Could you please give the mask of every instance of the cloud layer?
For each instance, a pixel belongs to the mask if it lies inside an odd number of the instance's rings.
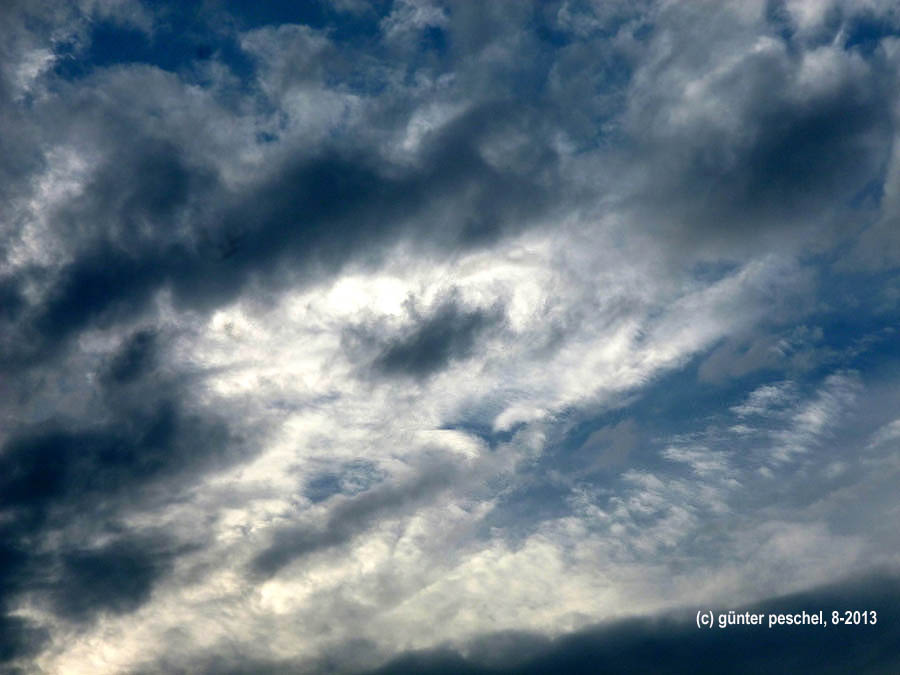
[[[0,17],[0,666],[11,673],[330,672],[544,672],[606,666],[680,672],[729,660],[750,673],[777,662],[805,667],[845,643],[828,667],[890,671],[898,555],[897,514],[899,256],[897,127],[900,17],[889,2],[516,2],[475,5],[424,1],[304,3],[297,8],[214,2],[196,6],[130,0],[5,3]],[[694,607],[862,606],[883,603],[886,621],[874,631],[837,628],[846,643],[786,632],[702,633],[691,624]]]

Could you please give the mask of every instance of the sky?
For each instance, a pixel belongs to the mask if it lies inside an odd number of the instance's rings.
[[[891,0],[550,1],[312,0],[297,3],[5,0],[0,10],[0,668],[3,674],[473,673],[646,672],[900,672],[900,164],[900,9]],[[877,626],[697,629],[695,613],[710,611],[878,611]]]

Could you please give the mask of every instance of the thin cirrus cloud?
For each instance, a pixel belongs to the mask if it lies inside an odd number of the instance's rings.
[[[6,3],[0,11],[0,494],[0,669],[14,673],[309,672],[579,672],[589,668],[712,671],[725,658],[741,673],[772,666],[894,670],[889,621],[874,630],[829,630],[833,643],[806,631],[697,633],[688,615],[700,607],[829,609],[837,601],[892,612],[900,541],[890,525],[897,504],[898,279],[896,109],[900,24],[891,3],[499,3],[484,7],[438,2],[315,2],[292,8],[234,2],[192,6],[119,0],[75,3]]]

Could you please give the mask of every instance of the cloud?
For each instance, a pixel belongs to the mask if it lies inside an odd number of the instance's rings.
[[[317,661],[231,658],[220,655],[192,663],[192,672],[214,673],[270,673],[343,672],[382,674],[409,673],[432,675],[447,673],[497,673],[522,674],[553,672],[594,673],[600,668],[620,672],[635,671],[669,673],[719,673],[723,662],[735,673],[755,673],[761,670],[792,672],[814,668],[833,674],[857,669],[866,672],[886,672],[897,666],[897,657],[891,648],[897,629],[883,619],[895,612],[900,595],[895,575],[878,573],[868,576],[845,579],[800,593],[773,597],[740,607],[738,611],[764,615],[762,625],[697,630],[694,606],[651,617],[640,616],[601,623],[552,640],[537,632],[488,632],[460,646],[449,645],[403,653],[372,669],[352,662],[351,654],[369,653],[370,657],[379,658],[369,645],[354,642],[343,644],[333,657]],[[875,625],[768,627],[769,614],[822,613],[830,621],[831,609],[824,608],[866,606],[879,619]],[[726,614],[734,607],[714,607],[715,615]]]
[[[370,366],[377,374],[388,377],[405,376],[415,378],[424,378],[472,355],[479,340],[489,331],[502,325],[504,315],[501,307],[483,308],[467,308],[451,295],[443,300],[424,315],[413,305],[409,306],[414,325],[399,334],[387,337],[380,337],[364,327],[355,329],[348,334],[349,343],[382,343]]]
[[[426,253],[436,244],[458,248],[497,238],[515,218],[540,208],[542,188],[527,177],[505,174],[486,164],[476,153],[465,150],[482,131],[487,111],[473,111],[436,139],[426,165],[398,177],[388,176],[365,155],[354,157],[329,152],[289,162],[234,197],[217,189],[208,169],[188,168],[181,152],[169,144],[130,144],[129,172],[101,169],[86,186],[73,211],[55,214],[63,220],[113,225],[95,234],[87,234],[73,257],[56,271],[40,304],[26,312],[27,319],[18,326],[24,343],[9,347],[4,360],[8,364],[44,358],[72,334],[92,324],[115,324],[140,315],[161,290],[169,290],[180,307],[203,310],[234,300],[250,280],[275,286],[310,283],[332,274],[359,255],[376,255],[389,243],[404,239],[423,243]],[[205,199],[230,201],[227,211],[212,216],[221,221],[210,247],[199,234],[166,236],[173,223],[188,216],[194,202]],[[441,201],[453,201],[453,214],[441,214]],[[420,213],[427,204],[439,214],[425,216]],[[454,197],[462,191],[470,194],[460,203]],[[143,231],[150,238],[129,241]],[[419,213],[416,227],[411,219]]]
[[[897,20],[890,3],[670,3],[522,2],[477,9],[437,1],[268,7],[214,3],[197,7],[95,0],[79,3],[6,3],[0,11],[0,504],[0,667],[16,672],[367,672],[376,668],[531,672],[601,666],[679,671],[686,661],[713,668],[728,658],[745,671],[812,663],[818,648],[813,634],[698,632],[678,608],[785,601],[781,595],[882,567],[845,597],[869,599],[867,588],[895,595],[896,433],[895,273]],[[842,667],[894,666],[879,650],[892,634],[854,632],[846,654],[826,654]],[[838,602],[838,587],[812,591],[808,602]]]
[[[156,347],[154,332],[139,331],[123,340],[123,346],[98,374],[109,399],[94,399],[92,414],[76,421],[57,414],[29,427],[15,429],[5,439],[0,456],[2,481],[0,543],[3,583],[0,587],[0,606],[9,629],[3,662],[29,657],[41,649],[65,625],[90,626],[98,617],[131,613],[150,600],[154,588],[170,574],[175,560],[198,543],[148,525],[127,524],[134,514],[179,497],[198,476],[237,461],[236,443],[225,423],[207,414],[197,415],[180,399],[186,392],[150,373]],[[23,602],[37,608],[42,620],[17,613]]]
[[[638,430],[634,419],[627,419],[611,427],[605,427],[592,433],[579,449],[579,453],[599,454],[591,462],[591,468],[618,468],[626,466],[629,455],[636,447],[638,443]]]
[[[7,663],[33,656],[48,640],[49,634],[47,630],[35,626],[30,622],[19,617],[5,615],[0,618],[0,644],[0,663]]]
[[[875,446],[892,441],[900,437],[900,420],[897,420],[885,425],[876,431],[872,436],[871,445]]]
[[[849,405],[854,403],[860,386],[853,374],[841,374],[830,375],[817,397],[795,412],[789,429],[774,434],[778,444],[774,454],[778,458],[786,458],[792,454],[805,452],[818,443]]]
[[[453,465],[438,461],[424,465],[420,474],[399,484],[380,484],[352,497],[338,496],[329,501],[327,514],[321,524],[313,526],[293,525],[277,529],[274,533],[272,543],[255,557],[252,564],[254,572],[265,577],[270,576],[292,561],[320,550],[335,547],[349,542],[352,537],[385,518],[414,507],[418,501],[439,499],[442,489],[447,489],[458,471]]]
[[[605,670],[617,672],[719,673],[725,662],[730,672],[748,673],[815,669],[835,673],[857,670],[880,672],[896,668],[898,661],[890,646],[897,637],[895,628],[882,622],[873,626],[799,626],[795,627],[735,626],[724,629],[698,630],[689,611],[658,617],[623,620],[585,630],[548,643],[530,634],[488,636],[468,654],[449,648],[410,653],[401,656],[371,673],[481,673],[542,673],[547,672],[592,673]],[[739,609],[763,615],[766,623],[769,615],[821,611],[829,618],[832,607],[872,606],[880,619],[896,611],[900,595],[896,578],[886,575],[862,579],[855,579],[793,595],[773,598]],[[495,643],[506,658],[491,653]],[[723,607],[716,614],[727,612]]]
[[[114,356],[109,365],[108,376],[114,383],[125,384],[143,376],[146,372],[152,369],[157,355],[156,334],[149,330],[142,330],[136,332],[131,336]]]
[[[751,392],[745,403],[731,408],[732,412],[741,417],[770,414],[790,402],[794,396],[791,382],[784,382],[768,385],[764,385]]]
[[[891,113],[883,106],[892,69],[881,59],[868,60],[855,50],[835,45],[802,45],[796,39],[779,39],[758,12],[762,5],[742,11],[734,6],[722,6],[695,22],[690,16],[700,8],[670,6],[660,14],[649,48],[651,55],[634,76],[625,124],[638,148],[646,148],[646,170],[639,170],[638,214],[657,223],[660,231],[688,246],[726,252],[735,241],[753,248],[754,242],[795,241],[797,234],[828,231],[828,222],[847,209],[851,201],[871,184],[881,184],[892,130]],[[659,197],[645,202],[648,193]]]
[[[149,541],[138,538],[121,538],[97,549],[76,549],[62,554],[60,579],[54,593],[54,606],[58,616],[81,622],[97,612],[105,611],[119,614],[133,611],[149,600],[154,585],[170,571],[175,552],[170,550],[171,544],[165,540]]]

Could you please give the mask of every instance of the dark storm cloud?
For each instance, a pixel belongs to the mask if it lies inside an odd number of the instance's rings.
[[[802,672],[843,673],[894,673],[900,665],[896,646],[900,640],[900,629],[894,619],[900,612],[900,580],[890,575],[879,575],[776,598],[738,609],[757,613],[773,613],[825,612],[830,621],[830,611],[862,608],[877,611],[878,621],[875,625],[841,626],[733,626],[723,629],[697,629],[693,610],[685,613],[616,621],[550,641],[539,635],[519,634],[484,637],[469,649],[469,658],[448,648],[406,654],[370,673],[381,675],[408,673],[427,675],[458,673],[477,675],[560,673],[617,673],[632,672],[665,674],[710,673],[793,673]]]
[[[315,659],[303,660],[287,658],[250,658],[228,645],[221,645],[216,649],[216,653],[184,660],[170,654],[159,655],[153,662],[132,671],[135,675],[179,674],[206,675],[308,675],[315,673],[338,675],[361,672],[370,663],[378,661],[379,653],[376,645],[364,639],[355,639],[327,649],[325,655]]]
[[[180,228],[191,225],[180,221],[192,214],[188,208],[207,196],[218,185],[213,171],[190,160],[184,148],[179,149],[174,140],[148,137],[119,111],[110,116],[103,110],[97,110],[96,114],[106,116],[109,136],[128,137],[128,142],[114,143],[109,155],[93,172],[83,191],[54,216],[66,227],[66,231],[76,233],[75,247],[99,237],[105,237],[127,250],[139,253],[145,245],[170,241]]]
[[[19,327],[22,338],[7,348],[3,360],[8,367],[42,361],[73,335],[93,325],[108,327],[139,315],[158,289],[169,288],[180,307],[207,310],[234,299],[251,279],[276,286],[321,280],[355,257],[376,258],[386,245],[408,238],[430,254],[485,244],[525,225],[550,203],[541,172],[552,171],[553,157],[540,158],[529,176],[499,171],[484,160],[475,146],[488,134],[500,131],[518,115],[514,107],[492,104],[465,115],[438,136],[424,154],[425,165],[395,175],[370,156],[335,152],[288,162],[240,194],[230,194],[215,183],[209,170],[192,166],[171,143],[143,143],[129,150],[121,167],[114,160],[103,166],[85,188],[85,194],[57,215],[85,237],[71,242],[75,257],[58,272],[44,301],[23,314],[28,318]],[[188,219],[199,199],[220,200],[227,204],[214,217],[221,225],[211,230]],[[509,113],[506,122],[490,121],[497,114]],[[176,226],[186,218],[187,238]],[[450,351],[465,346],[463,335]]]
[[[9,612],[24,592],[48,601],[57,617],[82,624],[102,612],[122,613],[134,610],[148,599],[155,584],[166,576],[175,557],[186,549],[166,535],[123,531],[117,519],[144,504],[173,500],[185,484],[201,473],[228,465],[237,459],[234,440],[223,422],[190,414],[178,397],[179,391],[158,382],[142,383],[153,342],[140,332],[128,339],[113,359],[108,386],[115,387],[109,409],[102,412],[113,419],[82,428],[69,421],[48,419],[38,427],[17,429],[0,452],[0,615]],[[17,635],[33,646],[42,635],[8,614],[3,620],[11,625],[9,641]],[[69,541],[74,532],[78,538],[101,537],[109,541],[96,548]],[[10,659],[16,657],[19,647],[12,645],[6,649]],[[144,390],[127,393],[125,386]]]
[[[41,515],[54,506],[108,498],[117,492],[131,488],[171,469],[172,465],[195,461],[193,453],[178,453],[180,427],[185,424],[173,402],[164,402],[147,414],[118,420],[116,426],[87,431],[75,431],[64,429],[46,429],[15,437],[6,444],[0,462],[3,467],[3,494],[0,503],[4,509],[22,509],[35,515]]]
[[[92,414],[76,421],[52,414],[36,425],[24,425],[11,431],[0,455],[0,508],[30,516],[24,520],[42,521],[53,509],[62,508],[77,510],[95,505],[108,505],[121,496],[136,497],[135,491],[152,487],[165,480],[171,489],[177,487],[177,479],[183,475],[226,465],[235,459],[234,438],[223,420],[213,415],[194,413],[186,398],[190,396],[189,382],[154,376],[154,367],[160,348],[158,334],[143,328],[125,339],[111,356],[102,373],[103,395]]]
[[[437,460],[424,463],[417,475],[402,482],[385,482],[352,497],[336,496],[321,523],[286,526],[276,530],[270,545],[255,557],[252,564],[253,571],[264,578],[270,577],[295,560],[315,552],[344,544],[380,520],[396,515],[425,501],[432,500],[451,486],[453,480],[458,474],[457,468],[447,462]]]
[[[28,346],[52,348],[57,347],[62,340],[96,322],[108,327],[118,320],[134,317],[151,297],[151,293],[166,278],[165,260],[148,253],[142,256],[133,256],[112,245],[104,244],[79,258],[65,267],[46,302],[36,309],[36,315],[28,328],[33,331],[37,340]]]
[[[420,320],[407,332],[390,340],[373,362],[373,369],[386,376],[406,376],[421,378],[429,376],[445,368],[455,361],[464,359],[472,354],[478,340],[487,330],[499,324],[503,318],[503,313],[497,308],[467,310],[452,299],[445,301],[426,317],[416,317]]]
[[[112,358],[107,371],[107,377],[112,381],[119,384],[125,384],[138,378],[154,367],[157,357],[157,335],[151,330],[146,329],[137,331],[127,339],[119,350]]]
[[[99,612],[126,613],[134,610],[147,601],[155,584],[169,572],[176,554],[171,542],[159,536],[156,540],[125,536],[97,549],[78,549],[67,551],[60,556],[59,575],[52,596],[57,615],[73,621],[84,621]]]
[[[142,139],[142,133],[117,118],[108,122],[109,135],[121,134],[122,141],[105,161],[101,161],[82,192],[50,215],[72,257],[58,272],[29,266],[21,270],[15,282],[52,280],[46,296],[18,313],[20,320],[13,328],[16,339],[4,343],[0,364],[11,369],[34,366],[55,355],[68,337],[96,324],[106,327],[139,314],[161,285],[195,267],[190,250],[178,240],[184,235],[182,221],[200,198],[209,198],[214,181],[206,169],[190,164],[170,141]]]
[[[6,524],[0,527],[0,668],[16,659],[25,657],[39,651],[49,637],[49,631],[36,625],[33,621],[10,613],[12,609],[10,599],[25,586],[34,572],[29,554],[26,549],[27,541],[21,541],[15,527]]]
[[[4,279],[0,281],[0,321],[7,321],[14,320],[25,305],[25,301],[20,290],[18,283],[10,279]]]
[[[37,653],[49,638],[49,630],[34,626],[29,620],[16,616],[8,616],[0,615],[0,665],[6,664],[18,659],[22,659]],[[26,671],[10,666],[10,670],[4,671],[10,675],[17,675]]]
[[[167,575],[179,550],[178,545],[161,533],[152,537],[118,532],[104,533],[112,537],[111,541],[95,549],[87,549],[80,545],[66,545],[40,549],[43,534],[65,524],[29,521],[19,512],[23,521],[0,529],[0,662],[0,669],[9,662],[38,650],[49,637],[49,631],[11,613],[19,596],[27,592],[33,600],[51,609],[55,617],[71,623],[85,625],[101,613],[122,614],[135,610],[148,600],[155,585]]]

